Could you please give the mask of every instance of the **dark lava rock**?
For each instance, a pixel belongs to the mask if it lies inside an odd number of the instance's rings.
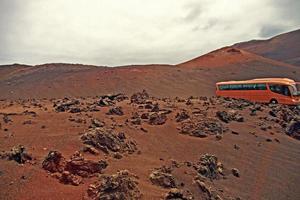
[[[257,112],[256,110],[251,110],[250,115],[251,116],[256,116],[257,115],[256,111]]]
[[[153,105],[153,109],[152,107],[151,112],[159,112],[160,110],[158,103],[156,103]]]
[[[60,175],[59,173],[56,175],[60,182],[60,183],[64,184],[68,184],[72,185],[77,186],[81,183],[82,183],[82,178],[77,176],[76,176],[68,171],[63,171]]]
[[[139,129],[145,133],[149,132],[144,128],[142,127]]]
[[[193,195],[189,192],[184,191],[176,188],[173,188],[166,194],[165,199],[166,200],[192,200],[194,199]]]
[[[235,135],[239,135],[239,132],[233,131],[230,132]]]
[[[234,168],[231,170],[233,175],[237,177],[240,177],[240,173],[238,169]]]
[[[97,162],[90,160],[85,160],[81,154],[77,152],[68,160],[65,159],[60,152],[56,151],[50,151],[44,160],[42,164],[43,169],[49,171],[53,177],[58,178],[61,183],[75,185],[75,186],[79,185],[82,181],[82,177],[87,177],[94,176],[97,174],[102,173],[102,170],[106,168],[108,164],[106,161],[101,160]]]
[[[64,171],[68,171],[72,174],[77,175],[83,177],[88,177],[97,173],[102,173],[102,170],[106,168],[108,165],[106,161],[102,160],[101,160],[97,162],[90,160],[86,160],[79,154],[74,157],[71,158],[71,160],[67,161]]]
[[[175,179],[171,173],[171,169],[166,167],[162,167],[162,168],[155,169],[150,175],[149,177],[151,182],[156,185],[166,188],[176,188],[177,186]]]
[[[113,154],[113,156],[115,159],[119,159],[123,158],[122,154],[121,154],[117,152]]]
[[[123,171],[119,171],[117,174],[109,175],[101,175],[98,180],[94,183],[90,185],[89,185],[85,199],[97,200],[101,199],[106,200],[134,200],[141,199],[142,194],[141,193],[138,187],[138,182],[136,181],[137,177],[136,176],[131,174],[126,170],[121,170]]]
[[[54,104],[54,107],[57,107],[54,109],[58,112],[64,112],[70,110],[70,109],[75,107],[71,107],[79,104],[81,103],[77,100],[72,100],[70,101],[69,101],[57,104]]]
[[[107,114],[110,115],[120,115],[118,116],[124,115],[124,113],[121,107],[114,107],[110,109],[109,110]]]
[[[211,179],[217,179],[221,176],[219,175],[223,175],[223,167],[222,163],[218,162],[218,158],[216,156],[209,154],[205,154],[200,157],[200,161],[195,165],[194,166],[198,173],[203,177],[205,177]]]
[[[205,199],[208,200],[222,200],[222,198],[218,195],[216,191],[212,189],[212,187],[207,186],[204,182],[200,180],[196,180],[195,182],[203,193],[205,194]],[[232,199],[234,198],[229,198]]]
[[[277,114],[275,110],[271,110],[270,112],[269,110],[269,114],[273,117],[277,117]]]
[[[188,99],[187,100],[185,104],[188,105],[193,105],[191,99],[190,98]]]
[[[53,173],[56,172],[63,172],[66,164],[66,160],[65,159],[60,152],[56,151],[50,151],[42,163],[42,167],[46,170]]]
[[[214,137],[216,137],[216,140],[220,140],[224,137],[220,134],[218,134]]]
[[[79,113],[83,110],[79,109],[81,108],[75,107],[74,108],[70,108],[70,111],[68,112],[73,113]]]
[[[185,120],[190,118],[190,117],[186,111],[181,111],[183,112],[177,113],[175,119],[176,117],[176,122],[181,122]]]
[[[30,111],[26,110],[22,113],[25,115],[31,115],[32,117],[36,117],[37,115],[37,113],[33,111]]]
[[[98,103],[98,105],[102,107],[109,106],[115,105],[114,104],[114,102],[112,100],[106,99],[101,98]]]
[[[227,98],[218,97],[217,100],[218,102],[223,103],[225,107],[233,109],[237,110],[236,109],[242,110],[250,106],[253,106],[255,103],[245,100],[241,99],[235,99],[229,98],[225,97]]]
[[[96,104],[102,107],[115,105],[115,101],[119,101],[118,102],[128,99],[129,98],[125,95],[121,93],[114,95],[105,95],[101,96],[99,102]]]
[[[85,144],[91,145],[96,148],[101,150],[106,153],[113,152],[118,152],[123,153],[127,152],[128,153],[132,153],[136,151],[137,150],[136,143],[133,141],[127,139],[124,133],[116,133],[111,130],[104,129],[98,128],[100,129],[96,129],[90,130],[80,137]]]
[[[216,116],[222,121],[226,123],[230,123],[228,122],[233,121],[243,122],[244,120],[244,118],[239,114],[235,111],[234,112],[233,110],[228,112],[224,111],[217,111]]]
[[[131,103],[141,104],[145,104],[150,97],[148,93],[147,94],[146,90],[141,91],[143,92],[139,92],[132,95],[130,99],[131,99]]]
[[[104,127],[105,125],[105,123],[101,121],[100,121],[97,119],[91,119],[91,126],[89,127],[93,128],[100,127]]]
[[[130,122],[135,125],[141,125],[141,121],[142,122],[140,117],[138,113],[134,112],[136,113],[133,113],[133,117],[132,115]]]
[[[150,113],[149,120],[149,124],[152,125],[160,125],[164,124],[167,120],[167,116],[165,114],[159,113],[152,113],[151,115]]]
[[[239,150],[240,148],[238,145],[234,144],[234,149]]]
[[[4,114],[3,119],[4,123],[7,123],[12,122],[12,121],[7,114]]]
[[[108,99],[112,101],[113,101],[115,100],[119,102],[125,100],[129,98],[125,95],[126,94],[120,93],[116,94],[113,94],[103,95],[99,98],[104,99]]]
[[[33,123],[31,120],[27,120],[23,122],[23,125],[28,125]]]
[[[92,154],[97,155],[99,154],[99,151],[97,149],[90,145],[86,145],[82,148],[82,152],[88,152]]]
[[[300,140],[300,121],[292,121],[287,125],[286,130],[286,134],[299,140]]]
[[[202,137],[206,137],[209,135],[220,135],[227,130],[221,123],[215,120],[211,119],[208,119],[204,121],[192,122],[194,121],[183,122],[180,132],[182,134],[187,134],[191,136],[199,137],[204,138]]]
[[[152,101],[150,105],[150,103],[148,103],[143,107],[146,109],[152,110],[153,108]]]
[[[144,113],[141,115],[141,119],[149,119],[149,113]]]
[[[4,152],[0,152],[0,158],[2,159],[13,160],[20,164],[24,164],[25,162],[30,161],[33,159],[31,155],[27,153],[25,147],[21,145],[17,145],[19,146],[15,146],[10,150],[12,151]]]

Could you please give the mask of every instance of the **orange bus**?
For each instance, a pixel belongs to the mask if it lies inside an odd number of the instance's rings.
[[[216,95],[218,96],[236,98],[244,99],[255,102],[270,103],[277,103],[291,105],[300,105],[300,84],[291,79],[285,78],[259,78],[261,79],[256,79],[241,81],[234,81],[220,82],[216,83]]]

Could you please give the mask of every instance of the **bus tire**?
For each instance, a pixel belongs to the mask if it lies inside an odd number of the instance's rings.
[[[270,102],[270,104],[278,104],[278,101],[275,99],[271,99]]]

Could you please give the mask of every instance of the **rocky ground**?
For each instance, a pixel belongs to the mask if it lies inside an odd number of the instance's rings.
[[[258,104],[240,100],[213,97],[167,98],[157,98],[150,96],[145,90],[129,96],[119,94],[85,98],[43,99],[20,100],[10,101],[5,99],[0,101],[0,199],[202,199],[212,200],[223,199],[300,199],[299,183],[300,151],[299,145],[300,133],[300,110],[294,107]]]

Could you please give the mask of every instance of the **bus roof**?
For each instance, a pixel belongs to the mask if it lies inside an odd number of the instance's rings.
[[[256,79],[247,80],[239,81],[228,81],[215,83],[218,85],[221,84],[238,84],[255,83],[277,83],[284,84],[288,85],[295,84],[295,81],[291,79],[285,78],[260,78]]]

